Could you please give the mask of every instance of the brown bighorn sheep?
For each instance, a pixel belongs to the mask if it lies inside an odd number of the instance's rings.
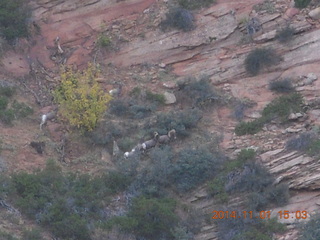
[[[57,112],[55,111],[53,111],[46,114],[43,114],[41,117],[40,130],[41,130],[43,125],[48,121],[46,120],[53,120],[51,119],[55,118]]]
[[[159,134],[156,132],[154,132],[154,138],[143,143],[142,144],[142,149],[145,150],[149,149],[156,146],[157,142],[158,142]]]
[[[176,133],[175,129],[173,129],[169,131],[167,135],[162,135],[158,137],[158,142],[161,144],[168,144],[172,139],[176,139]]]

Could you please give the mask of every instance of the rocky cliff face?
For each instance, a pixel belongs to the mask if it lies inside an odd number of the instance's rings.
[[[218,0],[216,5],[195,12],[195,16],[197,28],[190,32],[173,31],[163,32],[157,27],[164,17],[170,1],[142,0],[115,1],[103,0],[60,0],[56,1],[44,0],[32,1],[33,19],[42,31],[34,39],[21,61],[28,73],[28,66],[41,65],[53,79],[58,63],[74,64],[81,68],[89,61],[96,60],[115,69],[123,71],[131,71],[134,66],[144,64],[152,64],[164,68],[169,65],[177,76],[199,75],[204,74],[210,76],[212,84],[226,92],[231,98],[247,99],[257,104],[245,112],[246,120],[256,118],[265,105],[275,98],[275,94],[268,90],[268,85],[271,80],[288,77],[293,79],[299,92],[303,95],[306,103],[313,106],[305,113],[304,121],[293,121],[290,127],[284,128],[271,124],[265,127],[262,132],[251,136],[238,137],[234,135],[235,122],[230,116],[231,112],[222,106],[211,115],[213,124],[208,128],[211,132],[218,131],[224,136],[221,146],[228,154],[233,155],[241,148],[253,147],[259,150],[261,162],[276,176],[278,182],[284,181],[289,183],[290,188],[297,192],[288,205],[279,210],[306,210],[310,213],[320,210],[320,161],[316,158],[309,157],[301,153],[285,150],[285,141],[293,136],[319,125],[320,112],[316,103],[320,89],[320,56],[318,52],[320,45],[320,34],[319,21],[308,16],[309,9],[299,11],[293,7],[293,1],[285,0],[272,0],[265,8],[262,0]],[[278,65],[265,69],[259,76],[251,77],[245,71],[244,60],[248,52],[257,47],[273,47],[284,59]],[[205,189],[199,189],[188,197],[187,201],[205,212],[210,213],[214,207],[214,202],[207,200]],[[99,33],[107,31],[117,45],[115,50],[104,52],[97,48],[96,43]],[[288,24],[296,30],[292,40],[286,44],[281,44],[275,39],[276,31]],[[246,18],[257,17],[261,23],[261,30],[249,37],[246,30]],[[196,238],[202,240],[216,239],[214,226],[208,224]],[[278,239],[297,239],[297,232],[294,230]],[[8,71],[12,71],[8,58],[3,61]],[[317,77],[311,81],[307,80],[310,73]],[[126,78],[129,83],[131,76],[127,75]],[[156,75],[152,80],[157,81]],[[271,210],[276,213],[279,209]],[[290,225],[294,222],[286,222]]]

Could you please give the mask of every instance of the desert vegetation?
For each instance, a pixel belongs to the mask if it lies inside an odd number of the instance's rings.
[[[0,31],[1,35],[11,43],[17,38],[23,37],[27,37],[28,35],[27,19],[30,14],[29,10],[26,5],[25,1],[21,0],[2,0],[0,4]]]
[[[66,174],[62,173],[60,168],[51,159],[44,170],[31,173],[20,172],[15,174],[10,178],[5,179],[1,187],[1,191],[6,194],[11,201],[25,214],[37,222],[44,227],[48,228],[55,236],[64,239],[90,239],[90,233],[92,230],[88,226],[104,218],[103,209],[107,203],[105,200],[120,191],[125,190],[129,183],[129,178],[118,172],[111,172],[98,176],[94,177],[87,175]],[[28,233],[29,236],[36,233]]]
[[[80,128],[86,131],[90,131],[94,129],[98,121],[107,108],[107,103],[111,100],[111,96],[103,92],[96,80],[98,76],[99,70],[93,65],[89,65],[87,69],[83,73],[75,72],[71,69],[64,70],[61,74],[61,82],[54,92],[55,101],[60,105],[59,114],[70,123],[70,125]]]
[[[33,113],[33,109],[25,103],[14,100],[15,88],[11,86],[0,86],[0,121],[4,124],[10,126],[12,125],[14,120],[22,119],[25,118]]]
[[[293,39],[293,36],[295,31],[292,27],[288,26],[285,26],[287,27],[281,29],[277,31],[276,37],[280,43],[286,43]]]
[[[305,8],[310,4],[311,0],[294,0],[295,4],[295,7],[300,8],[300,9]]]
[[[288,117],[291,112],[301,112],[302,110],[303,101],[302,96],[298,93],[293,92],[293,93],[286,95],[281,96],[275,99],[271,102],[263,109],[261,117],[257,119],[250,122],[241,122],[236,126],[235,131],[236,135],[254,134],[260,131],[264,125],[264,124],[268,123],[272,120],[279,119],[280,123],[284,123],[288,122]]]
[[[311,220],[301,226],[301,235],[299,239],[302,240],[308,240],[319,239],[320,235],[319,228],[320,221],[320,217],[319,214],[316,214],[312,216]]]
[[[165,30],[169,28],[174,28],[187,32],[193,30],[195,27],[193,14],[188,10],[183,8],[175,7],[171,9],[170,9],[168,13],[166,15],[166,19],[161,22],[161,27],[164,31]]]
[[[281,59],[273,49],[267,48],[259,48],[252,50],[246,58],[245,61],[245,68],[248,73],[254,76],[258,74],[264,67],[269,67],[273,65],[275,65],[280,62]]]
[[[290,78],[286,78],[284,79],[276,80],[269,83],[269,89],[276,92],[283,93],[292,92],[294,89],[292,82]]]

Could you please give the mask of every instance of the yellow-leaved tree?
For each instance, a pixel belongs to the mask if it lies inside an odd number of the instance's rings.
[[[55,89],[54,94],[55,101],[59,104],[59,114],[64,118],[72,125],[86,131],[90,131],[94,129],[99,119],[107,109],[107,104],[111,99],[112,97],[101,89],[97,81],[99,74],[99,69],[92,64],[89,64],[87,69],[82,72],[74,71],[70,68],[63,70],[61,74],[61,84]]]

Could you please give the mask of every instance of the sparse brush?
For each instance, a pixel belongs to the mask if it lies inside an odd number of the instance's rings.
[[[281,93],[291,92],[295,89],[294,88],[292,84],[291,79],[287,78],[283,79],[270,82],[269,84],[269,88],[272,92],[273,91]]]
[[[195,28],[194,21],[194,17],[192,13],[188,10],[181,8],[172,8],[166,15],[166,20],[162,21],[160,25],[163,30],[167,30],[166,29],[171,27],[179,29],[185,31],[190,31],[194,29]]]
[[[294,0],[295,4],[295,7],[300,9],[305,8],[308,6],[311,1],[312,0]]]
[[[288,26],[282,29],[277,32],[276,37],[280,43],[286,43],[290,41],[291,40],[292,40],[295,30],[292,28]]]
[[[184,8],[187,9],[191,10],[198,9],[204,7],[208,7],[212,4],[216,3],[216,0],[178,0],[179,5]]]
[[[263,48],[257,48],[249,53],[245,60],[245,67],[247,72],[254,76],[258,74],[263,67],[268,67],[272,65],[275,65],[280,62],[281,58],[276,54],[275,50],[271,49]]]

